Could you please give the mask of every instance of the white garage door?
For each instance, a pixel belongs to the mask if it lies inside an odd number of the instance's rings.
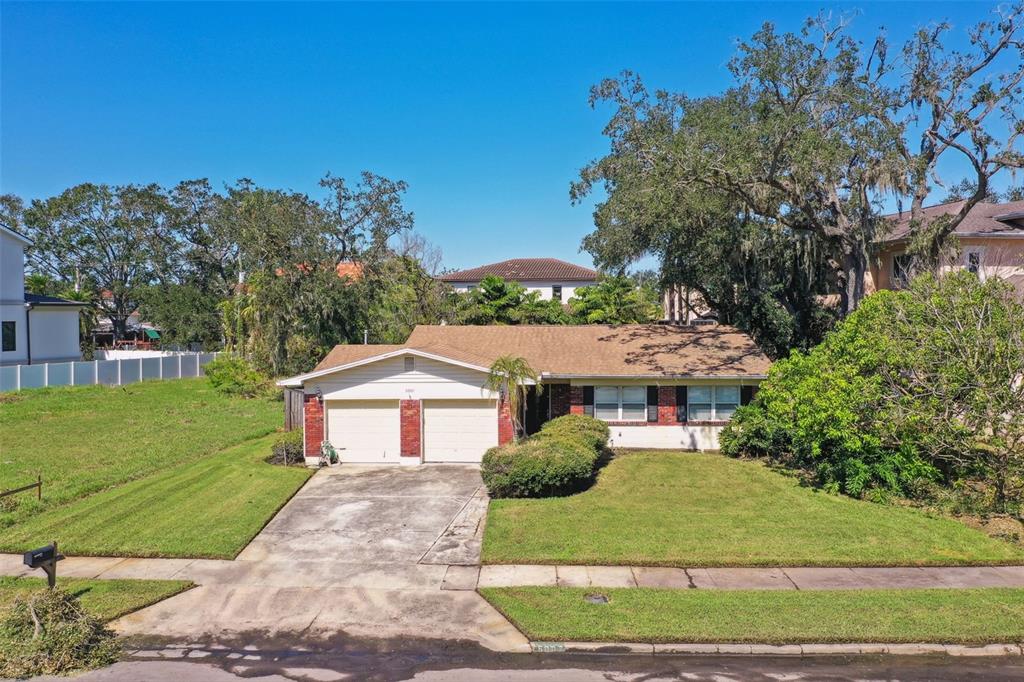
[[[438,400],[423,402],[424,446],[424,460],[430,462],[480,462],[485,451],[498,444],[498,435],[496,402],[492,400]]]
[[[361,463],[400,463],[400,422],[398,401],[327,401],[327,437],[335,448],[342,462]]]

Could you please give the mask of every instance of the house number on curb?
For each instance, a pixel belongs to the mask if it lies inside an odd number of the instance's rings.
[[[533,651],[541,653],[557,653],[566,651],[563,643],[548,643],[538,642],[533,644]]]

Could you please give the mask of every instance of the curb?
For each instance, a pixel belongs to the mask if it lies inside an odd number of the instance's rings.
[[[778,645],[735,643],[675,643],[665,644],[597,642],[554,642],[530,641],[530,648],[533,653],[575,653],[621,655],[709,655],[713,654],[787,656],[851,655],[884,654],[901,656],[942,654],[951,656],[970,657],[1024,656],[1024,644],[1006,643],[979,645],[934,644],[924,643],[815,643]]]

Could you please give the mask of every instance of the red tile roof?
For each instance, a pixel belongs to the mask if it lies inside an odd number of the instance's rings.
[[[972,208],[965,218],[957,227],[955,233],[961,235],[984,235],[989,236],[1024,235],[1024,215],[1014,215],[1024,212],[1024,201],[1002,203],[979,203]],[[883,216],[893,222],[893,228],[881,241],[886,242],[897,241],[908,237],[910,230],[910,211]],[[964,205],[964,201],[957,201],[924,208],[925,217],[931,218],[957,213]]]
[[[598,274],[595,270],[552,258],[519,258],[445,274],[439,278],[447,282],[478,282],[488,275],[498,276],[510,281],[524,282],[535,281],[596,281]]]

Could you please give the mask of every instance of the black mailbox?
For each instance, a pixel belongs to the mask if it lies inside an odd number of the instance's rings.
[[[46,572],[49,586],[54,587],[56,578],[56,562],[66,558],[57,552],[57,543],[53,542],[52,544],[26,552],[24,554],[23,561],[25,565],[31,568],[41,568]]]

